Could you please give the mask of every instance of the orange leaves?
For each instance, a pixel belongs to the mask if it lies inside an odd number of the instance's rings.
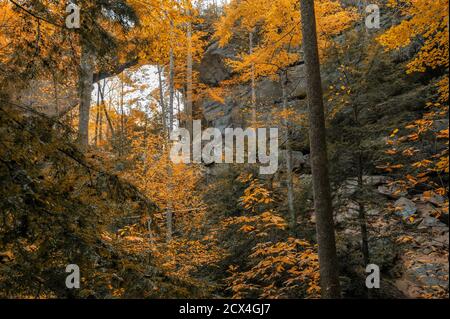
[[[315,298],[319,296],[319,272],[318,257],[315,248],[308,242],[292,238],[287,238],[286,240],[274,243],[270,242],[257,244],[254,248],[249,260],[252,267],[246,271],[239,272],[237,267],[233,266],[229,267],[230,276],[227,280],[233,293],[233,298],[246,298],[251,292],[256,293],[262,298],[285,298],[291,296],[310,298]]]
[[[442,187],[435,190],[435,191],[438,195],[445,196],[447,193],[446,189]]]
[[[417,141],[419,139],[419,135],[418,133],[414,133],[407,136],[407,138],[411,141]]]
[[[193,62],[199,62],[203,56],[204,48],[207,44],[205,41],[205,33],[197,28],[190,28],[187,26],[197,23],[202,23],[202,19],[197,9],[191,1],[181,1],[168,0],[164,1],[156,0],[128,0],[132,2],[140,18],[140,25],[134,32],[133,37],[137,45],[137,51],[140,57],[140,63],[165,66],[170,64],[170,52],[173,53],[174,60],[175,76],[174,81],[175,87],[179,89],[184,87],[187,77],[189,71],[186,62],[189,56]],[[193,85],[195,93],[198,84],[198,72],[193,72]],[[198,97],[194,94],[193,99]]]
[[[448,128],[441,129],[448,115],[448,101],[441,100],[442,95],[440,93],[440,97],[433,102],[426,103],[426,110],[421,117],[404,127],[412,132],[403,136],[398,136],[399,129],[394,129],[386,143],[392,147],[385,151],[386,155],[395,156],[396,161],[402,161],[402,158],[398,156],[401,151],[401,155],[414,160],[407,160],[397,164],[388,163],[377,167],[391,173],[400,168],[409,173],[405,175],[404,181],[407,188],[415,187],[416,185],[424,183],[433,188],[441,189],[446,187],[442,183],[442,178],[437,179],[432,177],[432,175],[439,174],[448,174],[449,170],[448,149],[448,144],[449,132]],[[432,143],[437,151],[419,149],[418,147]],[[439,81],[439,85],[446,87],[448,80],[445,78]]]
[[[298,53],[298,49],[301,45],[302,38],[300,24],[300,14],[295,0],[281,0],[277,1],[261,0],[238,1],[234,0],[225,8],[225,14],[215,26],[216,30],[215,36],[219,41],[220,46],[224,46],[230,42],[235,35],[241,37],[253,33],[257,43],[253,43],[253,48],[243,48],[237,60],[229,63],[236,73],[240,73],[240,81],[248,81],[253,77],[276,77],[278,71],[295,62],[301,58]],[[328,0],[321,0],[316,3],[317,20],[319,32],[319,46],[321,53],[325,51],[329,37],[338,34],[348,27],[355,17],[354,13],[341,7],[338,1]]]
[[[446,75],[437,83],[439,95],[439,99],[440,101],[448,104],[449,98],[449,77],[450,76]]]
[[[389,155],[393,155],[397,154],[397,150],[393,149],[388,149],[390,150],[386,150],[385,153]]]
[[[258,207],[263,204],[267,205],[273,202],[273,200],[271,197],[271,193],[256,179],[250,180],[254,177],[251,175],[247,176],[242,176],[238,179],[245,182],[251,180],[249,186],[245,189],[244,194],[240,199],[240,203],[245,209],[250,211],[255,212]]]
[[[8,250],[9,251],[0,252],[0,260],[2,263],[6,263],[14,259],[14,253],[12,251]]]
[[[271,227],[281,229],[286,229],[287,225],[283,217],[280,216],[271,212],[265,212],[261,214],[261,219],[264,224],[265,222],[265,227]]]
[[[405,166],[402,164],[394,164],[388,163],[384,165],[380,165],[376,167],[380,169],[381,169],[387,172],[393,172],[395,170],[403,168]]]
[[[111,234],[106,233],[108,232],[103,232],[101,235],[101,239],[105,241],[110,242],[113,240],[110,235]]]
[[[397,4],[391,3],[392,6],[398,6],[402,14],[410,18],[404,20],[399,24],[390,29],[378,38],[378,41],[389,50],[397,49],[409,45],[413,39],[419,35],[423,37],[424,41],[420,50],[412,61],[408,65],[407,73],[418,72],[423,72],[428,68],[448,67],[448,55],[449,51],[448,32],[448,0],[418,0],[414,1],[404,0]]]
[[[435,169],[435,170],[439,172],[443,172],[448,174],[449,172],[449,158],[448,156],[444,156],[440,158],[436,164]]]
[[[402,244],[414,242],[414,238],[413,237],[404,235],[405,236],[401,236],[396,239],[396,242],[400,244]]]
[[[413,176],[408,174],[407,176],[406,174],[406,179],[411,183],[414,185],[416,185],[418,182]]]
[[[255,227],[250,225],[243,225],[240,229],[240,231],[247,233],[251,232],[255,230]]]
[[[418,152],[419,152],[421,151],[412,147],[410,147],[402,151],[402,155],[405,156],[409,157],[414,155]]]
[[[406,180],[411,184],[409,185],[414,186],[421,183],[425,183],[429,181],[430,178],[427,176],[423,176],[423,174],[420,174],[416,177],[413,176],[409,174],[406,175]]]
[[[286,229],[287,224],[283,217],[280,216],[270,211],[268,211],[261,214],[252,216],[242,216],[225,219],[222,223],[222,227],[226,228],[230,227],[239,226],[238,230],[244,233],[253,234],[258,237],[267,237],[269,231],[282,230]]]
[[[144,238],[136,236],[126,236],[121,239],[129,244],[131,243],[134,244],[140,244],[144,243]]]
[[[437,133],[436,136],[439,139],[444,139],[448,140],[449,138],[449,129],[444,129],[446,130],[442,130]]]
[[[207,91],[210,99],[217,102],[222,104],[225,103],[224,95],[224,91],[223,88],[219,87],[215,88],[207,88]]]
[[[282,264],[277,264],[275,267],[275,271],[278,273],[280,273],[284,271],[285,269]]]
[[[432,163],[430,160],[426,159],[424,160],[423,160],[419,162],[414,163],[413,162],[412,167],[417,168],[429,167]]]
[[[252,174],[243,174],[238,177],[239,181],[248,185],[239,201],[242,207],[252,215],[248,216],[241,216],[225,219],[222,223],[222,227],[233,227],[238,226],[239,231],[247,234],[251,234],[261,238],[266,237],[273,231],[286,229],[287,225],[285,219],[266,206],[270,205],[273,202],[272,195],[258,180],[254,178]]]

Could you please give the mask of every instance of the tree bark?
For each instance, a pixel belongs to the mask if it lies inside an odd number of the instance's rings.
[[[186,121],[186,128],[190,134],[191,142],[193,138],[193,67],[192,44],[192,23],[188,20],[187,27],[187,59],[186,63],[187,67],[186,88],[186,103],[185,107]],[[188,8],[188,16],[190,17],[191,13]]]
[[[169,128],[169,136],[171,132],[172,132],[174,123],[174,104],[175,86],[175,82],[174,84],[175,78],[175,63],[174,50],[172,46],[174,42],[173,35],[173,21],[170,22],[171,28],[170,32],[171,34],[171,46],[169,54]]]
[[[81,55],[79,73],[79,94],[80,98],[79,109],[79,128],[78,135],[79,145],[82,150],[86,150],[89,144],[89,121],[92,89],[93,85],[93,75],[94,71],[93,60],[94,55],[88,44],[81,38]]]
[[[162,114],[162,122],[165,136],[167,133],[167,126],[166,109],[164,97],[164,88],[163,84],[162,75],[164,71],[164,69],[162,66],[158,66],[157,68],[158,72],[159,90],[160,98],[160,102]]]
[[[100,119],[100,95],[99,88],[97,92],[96,116],[95,129],[94,144],[97,148],[98,144],[99,127]]]
[[[319,256],[322,298],[328,299],[341,297],[338,269],[331,196],[330,184],[329,180],[324,110],[323,97],[318,49],[314,4],[314,0],[300,0],[301,17],[302,23],[303,45],[306,71],[307,85],[307,93],[309,109],[309,123],[312,172],[313,178],[314,204],[316,217],[317,237],[319,248]]]
[[[255,67],[254,63],[252,63],[251,68],[251,97],[252,117],[252,126],[256,128],[257,116],[256,95],[256,82],[255,71]],[[253,54],[254,40],[254,32],[252,29],[249,34],[249,55]]]
[[[286,177],[287,189],[288,207],[288,211],[290,218],[290,226],[292,231],[295,232],[297,218],[294,203],[293,177],[292,162],[292,152],[290,142],[290,132],[288,119],[285,116],[283,120],[285,127],[285,133],[286,155]],[[286,112],[287,108],[288,99],[286,90],[287,78],[286,73],[287,72],[283,71],[281,77],[281,82],[283,102],[283,111]]]
[[[107,128],[108,128],[111,134],[111,138],[113,146],[115,145],[115,132],[114,127],[112,123],[112,121],[108,113],[105,101],[105,94],[106,80],[104,80],[102,90],[100,87],[100,83],[97,83],[99,89],[101,100],[101,104],[103,107],[104,113],[108,124]],[[108,135],[109,134],[106,134],[106,138]]]
[[[121,130],[120,137],[120,142],[119,155],[123,156],[124,154],[125,140],[125,124],[124,103],[124,78],[125,74],[123,73],[122,72],[120,79],[121,83],[120,94],[120,113],[121,111],[120,118],[120,132]]]

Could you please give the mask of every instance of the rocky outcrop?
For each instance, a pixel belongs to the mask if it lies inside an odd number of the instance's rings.
[[[399,176],[385,176],[376,166],[386,158],[386,139],[394,129],[403,127],[423,112],[427,101],[431,100],[435,93],[435,86],[430,81],[430,75],[406,74],[405,65],[417,51],[418,46],[416,42],[405,48],[391,53],[376,45],[376,31],[364,32],[357,28],[353,28],[336,39],[337,44],[344,44],[345,56],[336,52],[328,52],[322,67],[322,73],[326,98],[330,159],[330,169],[335,187],[334,198],[335,218],[341,264],[344,268],[343,277],[347,277],[349,283],[343,290],[351,291],[353,282],[361,282],[362,288],[356,295],[366,292],[363,279],[365,275],[361,253],[360,207],[358,201],[362,203],[369,232],[369,247],[372,261],[382,268],[382,288],[378,297],[402,297],[412,298],[429,296],[434,297],[448,296],[448,209],[442,196],[425,194],[426,189],[418,188],[409,192],[394,182]],[[245,125],[245,107],[249,105],[250,95],[250,85],[234,85],[222,103],[206,98],[200,102],[204,117],[210,124],[220,128]],[[225,65],[226,59],[234,59],[233,53],[212,43],[200,69],[201,79],[204,84],[217,86],[234,75]],[[297,195],[299,188],[311,188],[310,177],[309,172],[304,170],[309,164],[307,131],[297,126],[292,134],[293,156],[293,168],[301,172],[296,186]],[[268,117],[271,109],[278,107],[282,97],[280,84],[268,78],[258,80],[256,92],[259,110],[268,110],[262,114]],[[301,63],[289,68],[288,100],[298,111],[306,110],[304,67]],[[356,170],[358,162],[354,155],[361,150],[363,155],[363,191],[359,188]],[[432,131],[440,131],[448,127],[448,119],[433,123]],[[280,173],[286,171],[285,150],[280,150]],[[432,154],[433,142],[420,147],[421,153]],[[337,92],[342,88],[352,90],[348,104],[342,102],[347,93]],[[382,28],[386,28],[393,20],[385,13],[382,18]],[[276,176],[274,184],[284,192],[281,176]],[[354,111],[349,105],[358,106],[358,125],[355,124]],[[360,1],[346,0],[346,5],[354,5]],[[312,194],[308,194],[306,201],[308,205],[312,203]],[[343,74],[341,65],[348,66],[347,74]],[[314,213],[308,221],[314,224]],[[359,139],[360,145],[355,147],[354,141]]]
[[[226,63],[226,59],[234,59],[236,55],[235,54],[234,49],[230,46],[223,48],[219,46],[218,42],[215,42],[207,48],[201,61],[198,67],[199,76],[202,83],[212,86],[218,86],[221,82],[230,78],[232,74],[231,70]]]
[[[209,97],[205,97],[198,101],[194,107],[200,110],[205,120],[211,125],[222,130],[227,127],[240,126],[246,127],[246,114],[245,109],[250,106],[251,97],[250,86],[245,84],[237,84],[227,88],[227,92],[224,97],[224,101],[218,101]],[[218,87],[233,76],[233,71],[227,66],[227,60],[232,59],[236,59],[236,51],[232,44],[224,48],[220,47],[217,42],[213,42],[206,50],[204,57],[197,67],[201,83],[211,87]],[[281,109],[282,95],[281,84],[269,77],[258,79],[256,86],[256,95],[259,114],[263,114],[261,120],[267,120],[264,114],[269,114],[271,108],[279,106]],[[306,98],[306,87],[304,66],[301,62],[289,68],[287,73],[289,82],[287,86],[288,99],[290,104],[294,104],[300,107],[300,102]]]
[[[369,242],[370,262],[378,265],[382,271],[381,289],[373,294],[379,297],[424,298],[433,298],[448,297],[448,279],[449,273],[448,260],[449,238],[448,215],[445,200],[442,196],[429,192],[412,196],[405,194],[399,197],[378,192],[380,187],[389,188],[390,179],[379,176],[364,176],[366,198],[362,201],[364,205],[365,219],[369,232]],[[359,188],[355,179],[348,179],[342,183],[336,192],[337,196],[334,201],[335,211],[335,221],[337,228],[338,248],[344,269],[343,276],[349,276],[348,281],[344,280],[344,290],[353,293],[359,289],[362,294],[365,287],[355,287],[355,276],[363,281],[364,275],[361,252],[360,207],[355,196]],[[355,272],[360,266],[361,272]]]

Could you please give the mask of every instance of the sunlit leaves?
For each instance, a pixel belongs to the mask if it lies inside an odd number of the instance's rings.
[[[306,298],[318,298],[320,291],[319,284],[318,257],[316,251],[316,247],[305,241],[288,237],[287,241],[274,243],[270,242],[257,244],[252,250],[249,262],[252,267],[245,271],[241,271],[237,266],[229,266],[230,277],[226,280],[230,283],[230,289],[234,298],[247,298],[250,296],[261,298],[271,298],[273,299],[284,298],[291,296],[302,296]]]

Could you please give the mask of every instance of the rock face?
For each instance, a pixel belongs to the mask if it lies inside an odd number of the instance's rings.
[[[228,103],[222,103],[208,99],[204,99],[201,103],[202,103],[201,109],[204,117],[207,122],[211,124],[216,128],[220,129],[223,132],[225,128],[230,127],[232,122],[237,122],[233,118],[233,109],[232,102]]]
[[[389,198],[393,199],[397,199],[403,196],[407,195],[407,192],[399,187],[395,185],[380,185],[378,188],[378,192],[383,195],[387,196]]]
[[[437,218],[445,213],[445,202],[438,196],[429,192],[412,196],[406,193],[401,197],[393,196],[391,192],[387,194],[380,194],[379,189],[390,189],[392,181],[388,178],[383,176],[363,176],[365,186],[364,191],[369,200],[363,200],[365,216],[365,221],[369,230],[368,237],[370,258],[370,262],[379,266],[383,275],[382,289],[376,292],[376,296],[383,298],[406,298],[445,297],[448,293],[448,265],[449,227]],[[346,266],[343,275],[348,278],[343,282],[343,290],[363,293],[364,286],[358,286],[357,282],[365,280],[353,271],[362,265],[361,246],[360,209],[358,195],[359,187],[356,178],[350,178],[343,181],[335,193],[334,207],[337,232],[338,251],[340,255],[341,263]]]
[[[241,85],[237,84],[231,87],[220,102],[208,97],[204,97],[193,106],[202,112],[202,114],[208,124],[222,130],[227,127],[246,127],[246,118],[249,118],[248,110],[244,110],[251,105],[251,93],[250,86],[245,84]],[[237,58],[233,44],[224,48],[219,47],[218,43],[214,42],[208,47],[202,60],[197,67],[201,83],[213,88],[221,85],[223,81],[229,80],[233,75],[232,71],[227,64],[227,60],[232,60]],[[256,94],[258,109],[260,114],[270,113],[266,111],[278,106],[281,110],[282,95],[281,84],[268,77],[258,79],[256,85]],[[287,86],[288,98],[290,104],[296,104],[300,107],[300,102],[306,98],[306,86],[304,66],[301,63],[288,69],[288,74],[289,82]]]
[[[200,81],[204,84],[214,86],[218,86],[221,82],[230,78],[232,73],[230,69],[227,66],[225,62],[226,59],[231,59],[235,58],[235,54],[232,47],[221,48],[216,41],[207,49],[199,66],[198,69],[200,77]]]
[[[337,40],[350,45],[355,50],[346,49],[346,55],[336,58],[330,55],[322,65],[322,74],[328,123],[328,133],[330,149],[330,169],[335,187],[334,198],[334,208],[341,264],[348,265],[346,276],[358,269],[362,272],[360,208],[357,201],[362,201],[369,233],[369,246],[371,261],[379,265],[390,288],[400,293],[404,297],[416,297],[429,294],[433,296],[448,295],[448,284],[443,283],[448,276],[448,227],[442,219],[449,215],[445,211],[445,198],[424,193],[427,189],[418,189],[412,194],[393,182],[399,177],[382,176],[373,159],[385,158],[386,140],[393,130],[416,118],[433,95],[433,85],[428,84],[419,77],[412,77],[406,74],[404,65],[417,51],[417,43],[393,53],[387,53],[382,50],[375,52],[368,49],[375,39],[367,35],[361,37],[352,30]],[[250,104],[250,85],[234,85],[221,103],[205,97],[198,105],[209,124],[221,128],[246,125],[248,117],[245,110]],[[199,68],[200,78],[203,84],[215,87],[234,76],[224,61],[236,58],[233,49],[221,49],[215,44],[211,44]],[[280,107],[282,96],[280,84],[270,78],[258,79],[256,90],[259,111],[269,118],[269,111]],[[299,64],[288,69],[289,105],[300,111],[306,110],[306,91],[304,65]],[[360,127],[356,127],[351,107],[334,110],[342,105],[340,98],[336,98],[336,89],[343,84],[341,65],[370,73],[361,80],[357,71],[349,86],[356,94],[352,94],[349,104],[361,106],[359,114]],[[309,165],[307,139],[304,131],[299,127],[299,135],[292,131],[293,157],[293,170],[303,169]],[[360,193],[356,172],[355,150],[351,136],[357,132],[361,134],[361,145],[367,157],[364,169],[364,191]],[[448,119],[433,123],[432,130],[438,132],[448,127]],[[286,171],[285,152],[281,149],[279,155],[280,171]],[[311,181],[302,185],[305,175],[296,174],[300,181],[296,183],[297,190],[303,186],[311,188]],[[315,215],[307,210],[307,219],[315,224]],[[275,176],[275,182],[283,192],[283,185],[277,179],[282,180],[281,176]],[[382,17],[382,26],[390,25],[390,19]],[[369,57],[373,58],[368,71],[366,63]],[[354,0],[344,0],[348,4],[361,3]],[[424,153],[433,145],[423,146]],[[433,292],[433,285],[437,285],[439,292]],[[349,282],[360,278],[356,274]],[[312,196],[305,202],[312,203]]]
[[[226,60],[235,58],[234,48],[230,47],[222,48],[215,42],[209,46],[204,55],[201,62],[197,67],[201,83],[213,88],[219,86],[221,82],[230,79],[232,75],[232,70],[226,65]],[[239,115],[236,111],[237,106],[235,102],[234,94],[229,95],[224,97],[224,101],[218,101],[209,97],[205,97],[194,103],[194,108],[199,109],[204,118],[208,124],[223,131],[226,127],[231,127],[233,123],[239,122]]]
[[[291,151],[291,155],[292,167],[293,171],[300,170],[307,164],[309,160],[308,156],[299,151]],[[286,161],[287,151],[285,150],[280,150],[279,153],[279,169],[284,171],[287,167],[286,166]]]

